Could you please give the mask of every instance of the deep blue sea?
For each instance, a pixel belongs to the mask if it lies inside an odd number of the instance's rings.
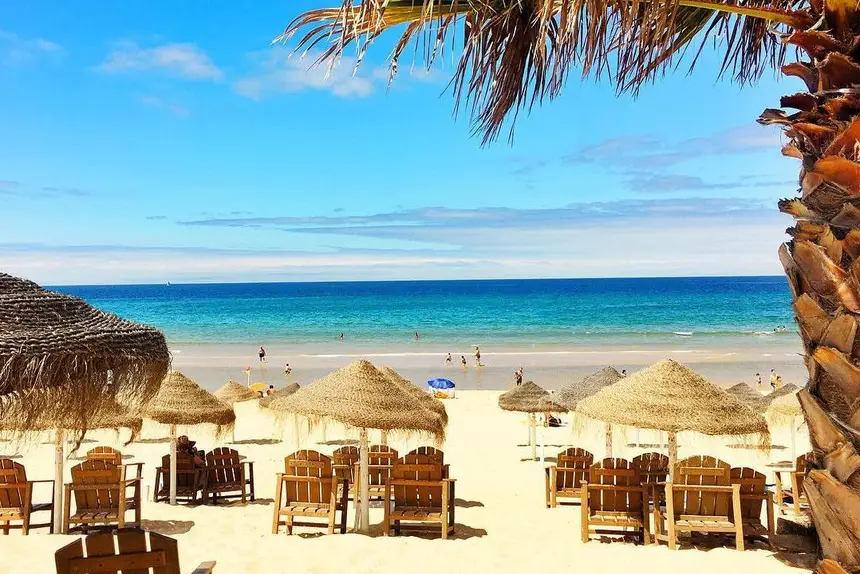
[[[539,345],[597,345],[607,342],[635,344],[687,338],[698,341],[707,340],[772,337],[774,327],[785,325],[794,332],[788,287],[783,277],[723,277],[719,278],[674,278],[365,282],[69,286],[56,289],[83,298],[98,307],[127,318],[157,326],[165,332],[171,344],[217,343],[222,344],[274,344],[322,343],[336,340],[341,332],[350,343],[371,344],[409,342],[417,330],[422,341],[469,344],[492,341],[498,346]]]

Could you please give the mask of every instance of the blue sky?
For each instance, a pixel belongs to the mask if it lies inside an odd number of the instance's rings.
[[[454,65],[449,58],[428,73],[407,58],[389,91],[385,58],[395,36],[390,34],[372,50],[356,76],[348,59],[330,75],[269,42],[299,11],[324,5],[324,0],[213,3],[200,1],[33,2],[0,5],[0,269],[49,284],[185,281],[279,281],[381,279],[779,274],[776,250],[790,221],[776,212],[776,200],[795,195],[798,164],[779,155],[780,133],[753,123],[763,108],[778,106],[780,95],[801,89],[801,84],[768,76],[751,89],[716,80],[717,57],[707,53],[693,76],[680,72],[643,89],[639,97],[617,97],[609,83],[571,79],[563,96],[520,118],[513,146],[502,140],[485,149],[470,133],[468,118],[452,119],[453,101],[445,85]]]

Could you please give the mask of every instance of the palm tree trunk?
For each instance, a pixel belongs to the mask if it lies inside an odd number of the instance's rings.
[[[783,125],[789,141],[782,154],[803,160],[799,180],[801,197],[779,201],[780,210],[795,217],[795,225],[787,230],[791,239],[778,250],[793,297],[793,306],[804,347],[810,385],[798,395],[809,427],[815,460],[803,483],[824,556],[839,562],[848,572],[860,571],[860,372],[860,331],[857,323],[860,312],[860,115],[860,90],[851,86],[860,84],[860,69],[849,37],[852,26],[828,20],[829,32],[795,32],[787,41],[803,49],[810,60],[783,66],[783,74],[802,78],[809,91],[783,97],[780,106],[800,111],[791,114],[778,110],[765,110],[759,123]],[[857,23],[860,18],[853,12],[841,16]]]

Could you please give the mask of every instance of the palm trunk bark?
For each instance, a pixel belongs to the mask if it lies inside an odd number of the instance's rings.
[[[860,22],[857,12],[828,14],[825,2],[826,32],[810,31],[794,33],[786,42],[800,47],[809,59],[782,67],[785,75],[802,78],[808,91],[783,97],[780,105],[793,111],[765,110],[759,123],[783,125],[789,141],[782,153],[801,160],[800,197],[780,201],[779,209],[795,217],[795,225],[787,230],[790,239],[778,251],[793,297],[793,307],[804,347],[810,385],[798,395],[809,427],[815,462],[803,483],[824,556],[840,563],[848,572],[860,571],[860,379],[860,332],[857,321],[860,310],[860,111],[860,58],[852,31]]]

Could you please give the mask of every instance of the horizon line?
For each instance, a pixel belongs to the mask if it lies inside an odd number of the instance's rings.
[[[448,279],[410,279],[376,280],[361,279],[353,280],[330,280],[326,281],[314,280],[300,281],[200,281],[152,283],[97,283],[75,284],[44,284],[48,288],[101,287],[126,287],[173,286],[196,285],[204,286],[225,285],[248,285],[267,284],[271,285],[284,284],[362,284],[385,283],[445,283],[468,282],[499,282],[522,281],[592,281],[615,280],[696,279],[726,279],[739,278],[750,279],[763,278],[767,279],[780,278],[785,278],[784,275],[687,275],[683,276],[644,276],[626,277],[622,276],[608,277],[534,277],[512,278],[470,278]]]

